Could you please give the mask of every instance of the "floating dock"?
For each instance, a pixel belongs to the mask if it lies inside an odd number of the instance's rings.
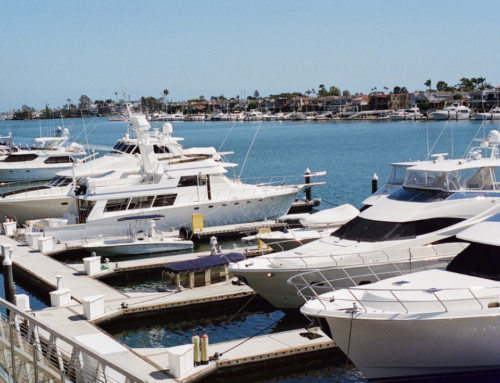
[[[305,330],[299,330],[254,337],[210,345],[209,356],[217,352],[222,356],[206,365],[193,368],[184,376],[176,379],[171,373],[168,358],[168,348],[146,349],[129,348],[108,334],[100,327],[118,320],[122,323],[143,320],[148,316],[169,318],[170,313],[182,311],[186,313],[229,305],[236,310],[257,294],[247,285],[235,285],[230,282],[222,282],[203,287],[163,293],[126,293],[118,291],[94,278],[86,275],[81,265],[70,265],[61,263],[51,257],[6,236],[0,236],[0,245],[10,245],[13,249],[13,267],[16,279],[20,278],[48,293],[56,289],[56,277],[60,277],[62,284],[57,291],[69,289],[70,299],[66,304],[60,307],[53,307],[31,313],[35,319],[55,331],[61,337],[68,340],[92,337],[105,337],[106,342],[126,351],[126,360],[135,373],[145,377],[148,382],[193,382],[214,373],[218,374],[236,369],[259,366],[271,369],[274,364],[282,362],[286,364],[290,361],[316,355],[335,348],[333,342],[318,329],[316,336],[309,340]],[[168,257],[119,262],[118,266],[103,272],[109,274],[158,267],[165,264],[165,260],[178,261],[200,256],[200,252]],[[93,313],[88,311],[88,302],[102,299],[102,312]],[[143,380],[129,379],[129,381],[145,382]],[[71,354],[71,346],[65,351]]]

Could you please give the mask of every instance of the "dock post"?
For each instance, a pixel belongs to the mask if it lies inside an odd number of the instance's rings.
[[[13,279],[12,260],[12,254],[14,250],[11,248],[6,251],[5,256],[3,260],[3,268],[5,296],[6,300],[15,306],[15,287]]]
[[[312,201],[312,192],[311,187],[307,187],[305,190],[306,196],[306,201]],[[310,176],[311,172],[308,167],[305,172],[305,184],[310,184]]]
[[[372,194],[374,194],[378,189],[378,176],[374,173],[374,174],[372,178]]]

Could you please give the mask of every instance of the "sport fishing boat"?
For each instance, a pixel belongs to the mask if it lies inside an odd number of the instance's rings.
[[[469,119],[473,112],[468,108],[464,106],[459,103],[453,103],[451,106],[446,107],[439,111],[433,113],[434,118],[437,120],[449,120],[453,119],[460,120],[464,120]]]
[[[96,252],[97,255],[111,256],[116,255],[135,255],[160,253],[193,248],[194,244],[192,241],[183,239],[179,237],[166,236],[164,233],[155,229],[156,225],[153,219],[158,219],[162,216],[153,217],[149,216],[143,220],[148,220],[149,230],[138,227],[137,222],[141,221],[143,217],[133,217],[133,219],[124,219],[130,221],[136,221],[135,225],[130,227],[127,236],[121,237],[107,237],[99,236],[92,238],[82,238],[82,248],[91,252]]]
[[[500,216],[498,214],[461,232],[457,238],[471,243],[443,270],[434,270],[394,277],[377,283],[337,290],[333,284],[329,292],[319,295],[314,295],[314,289],[302,289],[308,297],[313,296],[300,310],[305,316],[319,318],[323,328],[369,380],[374,382],[415,381],[435,382],[458,381],[498,382],[500,375],[498,328],[500,321],[500,240],[498,236],[500,229]]]
[[[59,127],[59,137],[43,137],[32,139],[34,145],[29,149],[12,148],[9,154],[8,154],[0,160],[0,182],[8,182],[46,180],[51,179],[57,172],[72,168],[74,160],[74,156],[83,156],[86,154],[83,146],[72,142],[69,146],[64,146],[69,137],[69,133],[68,129],[61,130]]]
[[[422,162],[407,168],[403,187],[365,209],[360,214],[327,237],[286,252],[257,257],[251,260],[231,265],[231,272],[245,281],[262,296],[279,308],[298,308],[302,302],[297,299],[296,291],[285,282],[295,275],[308,271],[334,267],[339,265],[347,266],[355,262],[375,262],[382,273],[384,263],[390,265],[394,261],[387,251],[406,249],[454,241],[459,232],[500,212],[500,183],[496,183],[500,175],[500,161],[499,157],[500,133],[493,129],[486,139],[477,139],[481,145],[471,148],[467,158],[444,160],[445,154],[436,154],[434,160]]]
[[[143,141],[153,146],[153,151],[158,160],[164,162],[184,160],[197,156],[205,156],[219,161],[222,155],[230,153],[217,153],[214,147],[185,149],[179,142],[185,139],[172,136],[173,131],[171,123],[164,123],[162,131],[155,129],[151,131],[151,127],[144,114],[129,112],[132,121],[126,134],[119,140],[110,153],[99,158],[91,157],[84,159],[88,162],[73,162],[68,170],[58,172],[54,178],[44,185],[29,185],[21,187],[18,183],[2,188],[0,195],[0,211],[5,215],[14,217],[18,222],[22,222],[50,217],[61,217],[68,209],[74,198],[74,190],[77,180],[86,177],[98,176],[113,170],[125,174],[137,174],[141,169],[141,160],[138,140],[135,132],[139,129],[143,130]]]

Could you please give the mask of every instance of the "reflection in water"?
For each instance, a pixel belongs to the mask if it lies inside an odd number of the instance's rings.
[[[262,335],[302,328],[309,322],[299,313],[286,315],[281,311],[267,306],[265,310],[245,312],[233,317],[234,313],[208,316],[201,314],[186,317],[152,321],[148,321],[146,326],[141,324],[134,327],[115,326],[108,331],[122,342],[132,348],[153,348],[170,347],[190,343],[193,331],[197,326],[205,329],[211,343],[218,343],[250,337],[262,330],[265,330],[258,335]]]

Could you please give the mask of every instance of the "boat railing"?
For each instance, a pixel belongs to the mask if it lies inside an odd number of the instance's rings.
[[[32,314],[21,310],[5,300],[0,298],[0,342],[2,346],[2,358],[0,358],[0,367],[2,371],[2,381],[17,382],[80,382],[113,383],[121,382],[134,383],[147,383],[147,378],[127,367],[104,355],[75,338],[65,335],[58,329],[39,319]]]
[[[267,257],[261,257],[258,259],[268,261],[273,267],[281,269],[294,266],[298,268],[303,267],[317,269],[326,265],[330,267],[339,267],[347,263],[352,264],[353,259],[359,259],[359,264],[377,265],[378,263],[389,262],[395,262],[395,256],[397,260],[414,261],[431,257],[438,257],[447,256],[451,254],[455,255],[466,247],[467,244],[458,242],[445,244],[392,250],[381,250],[370,252],[360,253],[356,252],[339,255],[332,254],[324,255],[302,255],[292,256],[288,255]],[[382,261],[382,257],[387,258]]]
[[[28,181],[18,182],[4,183],[0,183],[0,197],[7,197],[11,195],[19,195],[27,193],[36,191],[38,197],[48,195],[52,196],[63,195],[67,194],[67,192],[65,193],[63,187],[47,187],[48,180],[39,180],[37,181]]]

